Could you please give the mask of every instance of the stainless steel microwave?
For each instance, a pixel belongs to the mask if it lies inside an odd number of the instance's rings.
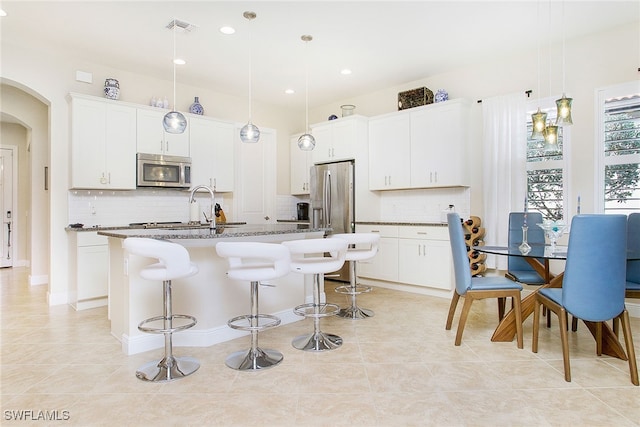
[[[137,187],[155,187],[178,188],[183,188],[187,189],[191,187],[191,158],[187,157],[162,155],[143,153],[137,153]]]

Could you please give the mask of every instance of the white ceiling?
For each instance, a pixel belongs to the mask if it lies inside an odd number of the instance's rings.
[[[638,21],[640,17],[640,1],[454,1],[137,1],[5,1],[1,7],[9,14],[0,21],[2,42],[28,46],[47,46],[49,50],[64,50],[76,54],[89,61],[169,80],[172,76],[173,33],[164,27],[174,18],[196,25],[194,32],[177,35],[177,54],[189,62],[178,68],[177,81],[241,97],[248,96],[249,52],[251,46],[253,66],[253,97],[268,103],[299,108],[304,105],[305,67],[309,66],[309,106],[325,104],[435,75],[470,64],[512,54],[521,49],[536,49],[542,43],[562,38],[561,24],[564,10],[565,35],[567,39]],[[224,36],[217,30],[225,24],[237,28],[236,35]],[[242,15],[247,10],[256,12],[257,18],[250,23]],[[313,35],[313,41],[306,45],[300,38],[304,34]],[[338,72],[345,67],[354,73],[345,77]],[[296,95],[284,95],[286,88],[296,89]]]

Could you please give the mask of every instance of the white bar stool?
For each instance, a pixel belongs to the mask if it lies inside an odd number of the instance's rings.
[[[298,273],[314,275],[313,292],[313,303],[299,305],[294,308],[294,314],[314,319],[314,333],[296,337],[292,342],[293,347],[307,351],[319,351],[332,350],[341,346],[343,341],[341,337],[333,334],[323,333],[320,329],[320,318],[330,316],[337,315],[340,309],[337,304],[321,303],[320,296],[320,281],[323,274],[338,270],[343,266],[347,250],[347,242],[342,239],[313,239],[286,241],[281,244],[288,248],[291,254],[291,270]]]
[[[251,314],[234,317],[228,321],[228,326],[234,329],[247,331],[251,332],[251,349],[235,352],[228,356],[225,362],[228,367],[242,371],[252,371],[269,368],[278,364],[284,359],[282,353],[271,349],[263,349],[258,346],[258,332],[278,326],[281,322],[278,317],[266,314],[259,314],[258,293],[258,286],[264,281],[278,278],[290,274],[290,257],[288,249],[279,244],[251,242],[221,242],[216,244],[216,250],[218,255],[227,259],[229,264],[228,277],[234,280],[251,281]]]
[[[164,356],[159,362],[149,362],[145,364],[136,371],[136,377],[144,381],[157,382],[165,382],[185,377],[196,371],[200,366],[198,361],[191,357],[174,357],[172,346],[172,333],[193,327],[198,322],[192,315],[172,314],[172,280],[192,276],[198,272],[198,267],[190,261],[189,253],[183,246],[171,242],[147,238],[126,238],[123,243],[123,247],[131,254],[145,257],[156,258],[159,262],[148,266],[140,271],[140,277],[149,280],[163,281],[163,315],[150,318],[139,323],[138,330],[149,333],[164,334],[165,340],[165,351]],[[183,319],[190,322],[179,326],[173,326],[174,319]],[[162,327],[154,327],[148,325],[162,320]]]
[[[346,255],[346,260],[350,265],[350,285],[345,285],[335,288],[335,292],[351,296],[351,306],[341,309],[337,316],[354,320],[363,319],[374,316],[373,310],[358,307],[356,303],[356,295],[372,291],[372,286],[361,285],[357,284],[356,269],[356,262],[371,259],[377,254],[380,237],[379,233],[342,233],[331,235],[331,238],[337,238],[346,240],[349,246]]]

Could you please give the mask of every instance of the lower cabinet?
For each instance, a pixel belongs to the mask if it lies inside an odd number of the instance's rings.
[[[108,299],[108,238],[97,234],[97,232],[73,232],[75,239],[69,239],[75,246],[75,257],[71,256],[74,269],[69,269],[72,280],[70,304],[77,310],[82,310],[107,305]]]
[[[453,279],[451,253],[447,227],[437,226],[368,225],[356,225],[356,232],[379,232],[381,236],[378,254],[373,259],[358,263],[357,272],[358,276],[372,279],[446,290],[453,290]]]

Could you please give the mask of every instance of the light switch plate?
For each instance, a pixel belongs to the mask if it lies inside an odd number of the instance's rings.
[[[92,73],[88,72],[80,71],[76,71],[76,80],[80,82],[83,82],[91,84],[92,82]]]

